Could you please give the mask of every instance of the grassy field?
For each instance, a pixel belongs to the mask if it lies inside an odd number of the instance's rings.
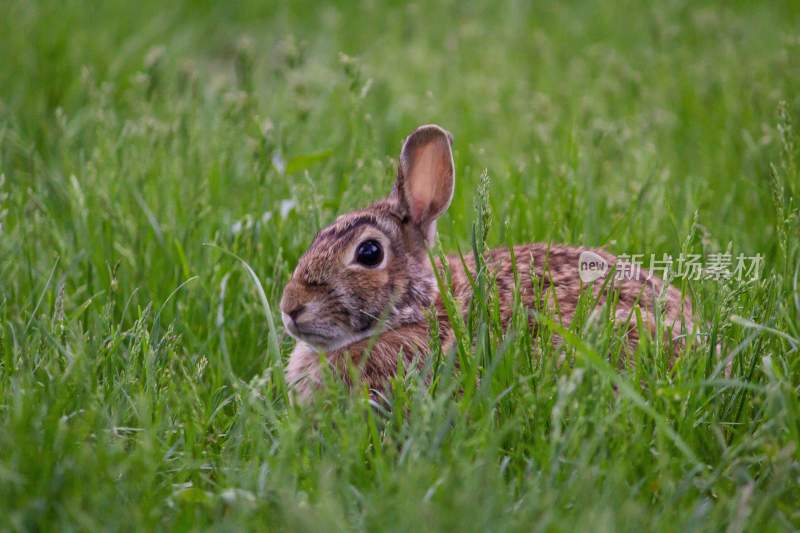
[[[313,2],[7,1],[0,3],[0,530],[178,529],[359,530],[782,530],[800,527],[800,292],[800,3],[774,2],[448,2],[432,5],[368,1],[326,6]],[[551,347],[548,317],[537,340],[517,326],[504,336],[493,321],[491,290],[472,310],[459,339],[465,361],[453,372],[454,354],[438,354],[428,370],[437,374],[436,387],[424,387],[420,372],[407,372],[394,383],[391,409],[371,408],[365,390],[349,394],[333,380],[311,409],[289,406],[282,371],[292,344],[275,315],[283,284],[316,231],[340,213],[388,193],[403,135],[429,121],[453,131],[458,180],[453,205],[439,225],[442,250],[471,252],[473,227],[487,221],[487,245],[545,241],[601,246],[616,254],[762,254],[765,268],[757,280],[676,280],[694,299],[701,334],[671,368],[657,343],[644,342],[631,363],[619,372],[606,356],[617,340],[608,329],[577,319],[562,351]]]

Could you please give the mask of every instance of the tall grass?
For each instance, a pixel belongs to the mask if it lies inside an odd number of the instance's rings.
[[[531,530],[701,530],[790,529],[800,527],[800,361],[800,205],[800,11],[796,2],[581,2],[340,3],[206,2],[10,2],[0,4],[0,525],[15,530],[177,528]],[[693,298],[701,332],[672,367],[655,339],[646,340],[621,369],[613,359],[621,340],[607,322],[590,320],[587,301],[568,331],[547,309],[536,310],[540,335],[532,336],[521,304],[508,331],[499,328],[491,277],[477,278],[479,296],[458,328],[457,351],[435,350],[424,369],[402,369],[384,405],[374,405],[364,389],[349,393],[333,377],[312,408],[290,406],[281,372],[291,344],[271,316],[292,267],[318,228],[340,213],[388,193],[402,136],[423,122],[440,122],[456,135],[457,191],[449,212],[439,225],[440,251],[461,253],[534,240],[600,246],[617,253],[760,253],[766,266],[758,281],[675,281]],[[565,338],[561,349],[549,342],[554,334]]]

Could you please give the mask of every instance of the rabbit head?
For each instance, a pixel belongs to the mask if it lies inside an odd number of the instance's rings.
[[[365,209],[340,216],[330,225],[319,232],[299,262],[284,290],[280,306],[283,323],[292,336],[320,351],[332,351],[372,335],[380,327],[391,327],[425,320],[424,311],[435,299],[438,291],[427,251],[435,238],[436,220],[449,206],[454,191],[455,175],[451,148],[452,138],[447,131],[437,125],[426,125],[418,128],[405,139],[400,155],[396,182],[390,196]]]

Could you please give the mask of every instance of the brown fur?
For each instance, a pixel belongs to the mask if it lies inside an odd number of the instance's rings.
[[[422,126],[406,139],[401,155],[397,182],[390,197],[363,210],[344,215],[318,234],[296,268],[284,292],[280,307],[288,330],[299,339],[287,366],[287,380],[301,401],[308,400],[321,383],[322,369],[319,365],[324,362],[345,379],[349,360],[361,369],[361,378],[371,389],[382,390],[396,371],[399,354],[408,361],[424,359],[428,353],[430,334],[425,312],[433,308],[440,324],[439,338],[445,348],[451,344],[452,334],[427,251],[435,234],[435,219],[446,210],[455,184],[449,133],[436,126]],[[521,299],[528,308],[557,310],[564,327],[572,322],[583,285],[578,275],[579,255],[587,248],[529,243],[514,247]],[[639,280],[613,281],[618,298],[615,320],[625,327],[630,345],[635,346],[639,337],[633,310],[638,305],[647,328],[653,330],[657,302],[664,282],[642,270]],[[484,259],[496,282],[502,319],[505,326],[512,314],[515,284],[509,249],[488,250]],[[675,287],[667,287],[663,314],[672,339],[692,329],[690,304]],[[471,286],[460,257],[447,257],[452,280],[452,292],[464,313],[472,296]],[[353,261],[355,246],[367,239],[378,240],[384,247],[385,261],[377,268],[366,268]],[[589,285],[599,307],[605,303],[606,294],[601,292],[604,276]],[[617,259],[603,250],[593,250],[613,267]],[[469,255],[464,261],[471,276],[475,275],[475,259]],[[536,292],[534,282],[545,290]]]

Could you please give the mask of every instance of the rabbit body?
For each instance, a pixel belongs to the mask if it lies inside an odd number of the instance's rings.
[[[388,198],[362,210],[341,216],[318,234],[299,262],[284,291],[281,303],[282,318],[287,331],[298,340],[287,365],[286,378],[298,401],[308,401],[321,384],[325,365],[346,381],[351,380],[347,370],[350,361],[360,370],[360,379],[373,390],[383,390],[396,371],[401,353],[407,362],[424,361],[430,350],[430,340],[437,337],[445,351],[453,344],[453,334],[433,269],[440,269],[440,280],[448,270],[452,294],[463,314],[467,310],[472,296],[472,280],[476,276],[475,257],[448,256],[446,265],[432,265],[427,251],[435,238],[435,220],[445,212],[452,197],[455,181],[450,135],[440,127],[431,125],[418,128],[406,139],[401,152],[396,185]],[[610,294],[615,294],[612,320],[624,328],[630,346],[635,346],[639,337],[634,310],[638,306],[643,322],[652,332],[657,313],[661,311],[674,350],[679,346],[680,334],[692,330],[690,302],[673,286],[664,287],[663,281],[643,270],[637,275],[607,281],[618,259],[603,250],[539,243],[516,246],[512,251],[505,247],[487,251],[483,258],[496,286],[503,326],[511,319],[515,290],[527,308],[546,311],[569,327],[583,290],[591,290],[597,314]],[[582,283],[579,272],[582,253],[590,251],[607,264],[607,271],[589,283]],[[429,312],[435,312],[440,331],[430,332]],[[613,285],[613,293],[602,288]]]
[[[501,248],[488,251],[484,261],[492,273],[503,325],[507,325],[512,316],[514,303],[514,291],[518,290],[521,301],[529,309],[548,309],[566,328],[571,323],[582,291],[591,290],[596,311],[606,304],[607,296],[603,288],[607,281],[604,276],[588,284],[581,284],[578,272],[580,254],[588,250],[604,258],[610,267],[616,264],[616,258],[603,250],[535,243],[515,246],[516,277],[510,249]],[[385,329],[377,338],[368,337],[327,353],[321,358],[317,349],[300,340],[289,358],[286,374],[287,380],[301,401],[309,400],[322,381],[322,368],[325,364],[348,381],[347,366],[351,363],[360,369],[362,379],[371,390],[382,390],[397,370],[398,356],[403,355],[405,366],[424,361],[432,337],[429,320],[424,319]],[[654,329],[656,306],[661,298],[664,322],[668,330],[665,334],[674,341],[673,350],[677,350],[680,345],[681,332],[692,331],[691,304],[674,286],[665,287],[661,279],[642,270],[639,279],[613,280],[613,286],[618,299],[613,310],[614,321],[625,330],[628,342],[632,348],[639,338],[633,307],[639,307],[643,323]],[[448,256],[447,260],[451,283],[451,294],[463,312],[467,310],[473,294],[471,280],[477,275],[473,256]],[[439,326],[439,342],[445,352],[452,347],[453,333],[441,296],[437,289],[432,308]],[[443,274],[442,264],[436,264]],[[556,334],[553,342],[560,342]]]

